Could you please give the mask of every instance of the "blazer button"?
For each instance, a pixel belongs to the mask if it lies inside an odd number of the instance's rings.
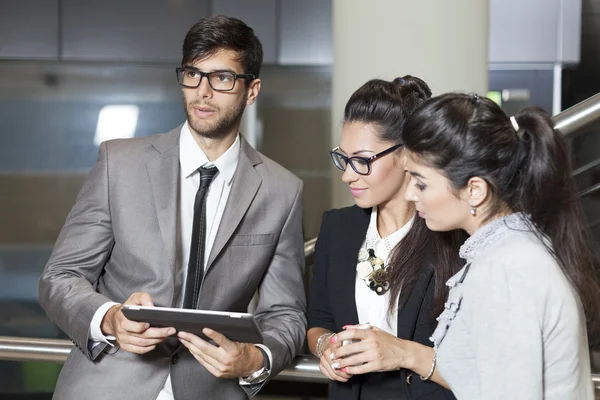
[[[172,364],[174,365],[178,363],[179,358],[178,354],[175,354],[172,358]]]

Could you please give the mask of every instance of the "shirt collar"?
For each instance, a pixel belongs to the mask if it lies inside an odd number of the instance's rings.
[[[187,122],[181,127],[180,144],[180,163],[182,172],[182,176],[186,178],[196,172],[198,168],[205,166],[216,166],[226,183],[230,184],[236,169],[239,157],[241,146],[240,138],[238,133],[233,144],[218,158],[211,162],[195,141],[190,130]]]
[[[377,221],[378,209],[376,205],[372,210],[369,225],[367,230],[366,239],[369,243],[374,245],[377,242],[382,239],[379,234],[377,228]],[[398,230],[387,237],[387,239],[391,249],[393,249],[408,232],[412,226],[415,219],[414,215],[407,223]]]

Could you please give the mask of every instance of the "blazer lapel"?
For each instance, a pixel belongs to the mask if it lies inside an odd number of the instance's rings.
[[[227,201],[221,222],[214,241],[205,270],[206,274],[231,237],[249,208],[263,180],[254,167],[262,162],[262,160],[257,152],[241,137],[241,147],[236,171],[233,178],[231,190]]]
[[[167,134],[161,135],[157,138],[153,144],[154,148],[158,151],[158,155],[147,163],[147,168],[159,225],[165,248],[165,250],[171,266],[174,271],[176,259],[176,238],[179,236],[176,231],[177,227],[177,214],[179,194],[179,176],[180,172],[179,161],[179,148],[180,126]]]
[[[358,253],[362,243],[365,239],[370,220],[371,209],[363,209],[356,207],[357,214],[355,218],[347,218],[344,222],[342,227],[339,231],[339,236],[336,240],[340,250],[336,252],[338,259],[338,263],[333,260],[334,265],[338,265],[337,277],[339,278],[338,283],[335,287],[337,293],[335,297],[340,300],[340,304],[346,305],[340,308],[345,312],[341,316],[340,321],[343,325],[350,324],[358,324],[359,320],[356,305],[355,285],[356,275],[356,268],[358,260]]]
[[[403,290],[410,290],[410,294],[403,308],[398,311],[397,337],[407,340],[413,340],[421,309],[424,303],[428,301],[426,298],[427,294],[427,289],[433,277],[433,269],[429,268],[422,268],[417,279],[412,288],[406,288]]]

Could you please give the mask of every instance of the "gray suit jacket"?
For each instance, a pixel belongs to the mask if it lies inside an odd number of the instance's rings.
[[[236,379],[217,379],[205,370],[175,338],[169,338],[147,355],[137,355],[102,344],[89,351],[88,346],[90,324],[95,311],[106,301],[124,302],[133,292],[149,292],[156,306],[175,307],[181,288],[175,284],[177,253],[179,186],[179,127],[169,133],[143,138],[110,141],[101,145],[97,162],[92,169],[60,234],[50,259],[39,281],[39,301],[51,320],[70,336],[76,346],[63,366],[55,392],[55,399],[156,399],[170,371],[175,399],[241,399],[247,397]],[[255,315],[273,357],[272,376],[282,370],[294,357],[303,344],[306,326],[304,286],[302,280],[303,257],[302,216],[302,182],[277,164],[256,151],[242,138],[240,155],[227,204],[208,262],[198,305],[199,309],[245,312],[256,290],[260,296]]]

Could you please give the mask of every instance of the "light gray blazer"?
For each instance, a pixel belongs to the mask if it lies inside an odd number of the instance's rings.
[[[124,302],[133,292],[149,292],[156,306],[174,307],[182,289],[175,284],[177,252],[179,188],[179,144],[180,126],[169,133],[143,138],[110,141],[101,145],[97,162],[90,172],[58,238],[53,252],[39,281],[39,301],[51,320],[70,336],[76,346],[69,356],[61,372],[55,391],[56,399],[156,399],[170,371],[175,399],[242,399],[247,397],[236,379],[217,379],[204,369],[176,339],[169,338],[147,355],[137,355],[102,344],[89,351],[88,346],[90,324],[95,311],[106,301]],[[285,169],[256,151],[242,138],[239,159],[225,211],[209,258],[198,304],[199,309],[245,312],[256,290],[260,296],[255,315],[273,357],[272,377],[291,362],[303,344],[306,326],[304,288],[303,283],[302,182]]]

